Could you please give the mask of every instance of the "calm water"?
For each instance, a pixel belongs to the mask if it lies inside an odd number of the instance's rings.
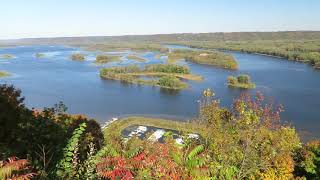
[[[232,100],[246,90],[230,89],[226,86],[226,79],[228,75],[243,73],[249,74],[258,87],[254,90],[249,90],[248,92],[262,91],[266,97],[285,106],[285,111],[282,115],[283,119],[292,123],[301,131],[307,131],[314,137],[320,137],[320,72],[305,64],[287,61],[278,58],[249,54],[230,52],[237,60],[240,66],[239,70],[235,72],[191,63],[184,63],[190,66],[192,73],[201,75],[206,79],[201,82],[190,82],[190,88],[179,92],[163,90],[157,87],[122,84],[116,81],[101,80],[99,76],[99,69],[103,66],[97,66],[92,63],[97,52],[85,52],[75,48],[60,46],[35,46],[21,47],[0,49],[0,54],[11,54],[16,57],[10,60],[0,59],[0,70],[6,70],[13,74],[11,77],[0,79],[0,83],[7,83],[12,84],[21,89],[26,99],[25,103],[30,107],[40,108],[49,107],[62,100],[69,108],[69,113],[82,113],[103,122],[113,117],[133,115],[146,115],[182,119],[196,116],[198,109],[197,101],[204,89],[211,88],[215,91],[216,97],[220,99],[223,106],[230,107]],[[154,53],[145,53],[140,55],[149,60],[146,63],[141,63],[126,59],[127,52],[113,52],[124,55],[120,63],[112,63],[104,66],[118,66],[136,63],[141,65],[153,63],[163,63],[165,58],[156,59]],[[70,60],[69,56],[76,52],[81,52],[88,55],[88,60],[84,62],[77,62]],[[45,58],[37,59],[34,53],[45,53]],[[178,46],[169,46],[173,48],[182,48]]]

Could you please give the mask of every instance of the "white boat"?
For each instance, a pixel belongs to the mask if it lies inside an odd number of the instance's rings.
[[[153,142],[157,141],[164,135],[165,131],[163,129],[159,129],[155,131],[149,138],[150,141],[155,141]]]
[[[147,131],[147,127],[143,126],[138,126],[138,128],[131,132],[128,136],[131,137],[135,135],[140,136]]]

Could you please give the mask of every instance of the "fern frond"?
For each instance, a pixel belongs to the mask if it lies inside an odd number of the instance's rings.
[[[196,156],[203,152],[205,148],[204,145],[200,145],[196,146],[193,150],[191,150],[187,157],[188,160],[192,159]]]
[[[183,156],[181,152],[177,151],[178,152],[170,152],[170,155],[171,157],[177,164],[182,165],[183,161]]]
[[[138,148],[135,148],[125,152],[125,157],[130,158],[132,158],[138,155],[142,150],[139,146]]]
[[[191,159],[187,160],[187,161],[186,163],[188,168],[203,167],[201,166],[205,165],[206,161],[205,163],[205,158],[194,158],[196,159]]]

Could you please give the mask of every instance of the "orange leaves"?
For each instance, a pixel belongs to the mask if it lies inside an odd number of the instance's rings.
[[[15,157],[11,157],[6,161],[0,161],[0,179],[15,179],[28,180],[35,176],[35,173],[29,173],[29,167],[27,166],[28,162],[26,159],[20,159],[20,160]]]
[[[284,155],[279,155],[274,158],[272,165],[268,168],[262,173],[261,174],[261,178],[264,179],[292,179],[293,177],[294,165],[294,161],[292,157],[288,154],[282,154]]]
[[[122,180],[133,179],[133,176],[130,170],[129,164],[127,164],[127,162],[125,158],[119,157],[109,157],[111,158],[106,158],[102,159],[102,163],[101,161],[97,166],[97,169],[98,175],[104,178],[108,178],[112,179],[121,178]]]
[[[152,143],[147,143],[142,145],[144,150],[133,157],[130,158],[121,156],[117,157],[111,157],[103,158],[97,166],[97,172],[100,177],[114,179],[118,178],[123,179],[129,179],[135,177],[154,177],[161,178],[180,179],[188,173],[183,172],[183,167],[181,167],[173,161],[169,153],[170,150],[172,150],[168,144]]]

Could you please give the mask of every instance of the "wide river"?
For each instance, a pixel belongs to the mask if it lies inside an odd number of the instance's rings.
[[[285,110],[282,114],[282,119],[291,123],[301,132],[305,135],[320,138],[320,72],[305,64],[285,60],[273,57],[235,52],[227,52],[234,56],[239,64],[239,71],[230,71],[213,67],[191,63],[183,62],[191,68],[192,73],[202,75],[205,80],[200,82],[190,82],[190,88],[178,92],[163,90],[157,87],[123,84],[119,82],[102,80],[99,76],[99,70],[102,66],[93,64],[95,56],[98,52],[88,52],[75,48],[63,46],[20,46],[0,49],[0,54],[11,54],[16,56],[12,59],[0,59],[0,71],[4,70],[13,74],[8,78],[1,78],[0,83],[12,84],[21,90],[26,98],[25,103],[30,107],[40,108],[45,107],[50,107],[62,100],[68,107],[68,112],[86,114],[102,123],[113,117],[120,117],[134,115],[140,115],[181,119],[189,119],[195,117],[198,111],[198,101],[204,89],[211,88],[215,91],[216,98],[220,99],[223,106],[230,107],[233,100],[247,90],[231,89],[226,86],[226,80],[228,75],[245,73],[250,75],[257,88],[248,92],[253,94],[257,91],[261,91],[265,96],[276,104],[284,104]],[[133,52],[113,52],[123,55],[122,61],[108,64],[103,66],[114,66],[134,64],[164,63],[166,57],[156,58],[155,53],[149,52],[140,54],[148,62],[138,62],[126,59],[126,55]],[[70,55],[79,52],[87,54],[89,58],[84,62],[78,62],[70,60]],[[35,53],[43,53],[45,58],[36,58]],[[172,48],[186,48],[179,46],[168,46]]]

